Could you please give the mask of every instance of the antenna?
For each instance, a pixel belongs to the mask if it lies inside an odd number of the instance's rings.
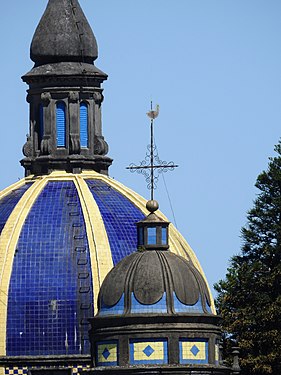
[[[150,145],[147,146],[147,150],[146,155],[144,160],[139,163],[139,165],[135,165],[133,162],[130,166],[126,168],[133,172],[138,171],[136,172],[142,174],[146,177],[147,187],[150,191],[152,201],[154,198],[154,191],[157,187],[157,183],[159,178],[159,174],[164,173],[168,171],[173,171],[179,165],[175,165],[172,161],[168,162],[160,160],[156,146],[154,140],[154,120],[158,117],[160,109],[159,105],[156,105],[156,109],[153,111],[153,104],[151,100],[151,107],[149,112],[147,112],[147,115],[150,119]]]

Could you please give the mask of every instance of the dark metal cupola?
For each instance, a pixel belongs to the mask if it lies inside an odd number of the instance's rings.
[[[31,44],[30,55],[35,64],[32,70],[21,78],[29,85],[27,100],[30,105],[30,131],[23,149],[25,157],[21,162],[25,169],[26,176],[33,174],[46,174],[56,170],[62,170],[74,173],[79,173],[83,170],[94,170],[100,173],[107,174],[113,159],[107,158],[108,146],[102,134],[101,109],[103,98],[101,84],[107,79],[107,75],[94,66],[94,62],[98,56],[98,50],[96,40],[92,30],[77,0],[50,0],[36,30]]]
[[[137,223],[138,235],[138,251],[120,261],[107,275],[101,287],[99,295],[99,316],[146,314],[160,313],[164,314],[193,313],[212,315],[210,297],[206,283],[200,273],[192,263],[169,251],[168,231],[169,223],[158,216],[155,212],[158,208],[158,202],[154,200],[147,201],[146,207],[150,213],[142,220]]]
[[[86,375],[113,374],[183,374],[230,375],[232,369],[222,366],[219,350],[220,330],[219,325],[220,319],[211,309],[210,296],[207,285],[201,273],[191,261],[169,251],[168,234],[169,222],[160,218],[156,213],[159,204],[154,200],[150,200],[146,206],[149,212],[148,216],[137,223],[138,233],[138,250],[121,260],[107,275],[101,287],[98,299],[98,314],[90,320],[91,324],[90,334],[92,362],[93,368],[85,371]]]

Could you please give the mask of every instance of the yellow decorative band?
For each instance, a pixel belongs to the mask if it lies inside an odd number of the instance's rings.
[[[97,304],[98,294],[102,283],[107,274],[113,267],[113,263],[110,246],[108,239],[107,234],[98,206],[93,197],[84,179],[80,176],[75,176],[75,180],[74,180],[79,196],[85,222],[90,253],[92,271],[94,294],[94,313],[97,314]]]
[[[179,345],[180,343],[180,363],[187,363],[196,364],[194,363],[200,364],[204,364],[208,363],[208,341],[204,339],[181,339]]]
[[[25,192],[12,212],[5,225],[1,234],[0,241],[0,334],[0,355],[6,355],[6,328],[7,316],[8,294],[9,284],[12,270],[14,255],[18,240],[25,220],[29,213],[31,208],[39,195],[45,186],[47,181],[45,176],[42,179],[38,180]]]
[[[167,340],[163,339],[152,339],[150,340],[144,340],[146,341],[138,340],[132,340],[130,343],[130,364],[163,364],[168,363],[168,357]]]

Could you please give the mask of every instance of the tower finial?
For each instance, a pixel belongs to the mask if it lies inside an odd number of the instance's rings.
[[[84,170],[92,169],[103,174],[107,174],[113,159],[107,157],[108,147],[102,133],[101,107],[103,100],[102,82],[107,79],[107,75],[97,68],[94,63],[98,55],[98,50],[96,40],[92,30],[77,0],[49,0],[45,11],[35,32],[30,49],[31,57],[35,64],[31,71],[26,74],[21,78],[29,85],[27,100],[30,106],[30,131],[26,142],[23,148],[24,158],[21,162],[25,169],[25,176],[32,174],[40,175],[50,173],[55,170],[63,170],[70,173],[79,173]]]
[[[150,145],[147,146],[147,152],[145,158],[139,165],[132,164],[126,169],[130,169],[132,173],[133,172],[137,171],[145,176],[147,182],[147,186],[150,191],[150,198],[152,202],[154,199],[154,191],[156,188],[160,173],[174,170],[179,165],[175,165],[172,161],[168,162],[160,160],[157,148],[155,144],[154,137],[154,120],[158,117],[160,109],[160,105],[156,105],[156,109],[153,110],[153,103],[151,100],[151,109],[147,114],[150,119]]]
[[[70,62],[77,61],[91,64],[98,58],[98,49],[96,40],[93,32],[83,12],[78,0],[49,0],[45,11],[36,29],[31,45],[30,51],[31,59],[38,65],[59,62]]]

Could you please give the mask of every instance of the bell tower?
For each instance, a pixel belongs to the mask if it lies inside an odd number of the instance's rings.
[[[37,175],[48,174],[55,170],[64,170],[71,173],[79,173],[83,170],[92,170],[104,174],[108,174],[108,169],[113,160],[106,156],[108,147],[102,133],[101,107],[103,100],[103,90],[101,86],[107,75],[96,67],[94,63],[98,56],[98,49],[96,40],[91,28],[77,0],[49,0],[48,4],[33,37],[30,50],[30,56],[34,63],[33,69],[21,78],[29,85],[27,100],[30,106],[30,131],[23,149],[25,158],[21,160],[26,176],[33,174]]]

